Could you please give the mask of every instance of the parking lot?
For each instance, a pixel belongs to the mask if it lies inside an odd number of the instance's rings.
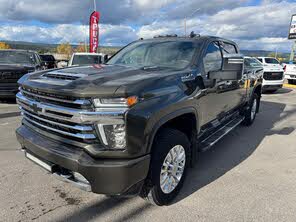
[[[114,199],[81,191],[68,184],[59,181],[25,158],[15,137],[14,131],[20,123],[17,105],[12,102],[3,101],[0,105],[0,201],[0,221],[158,221],[295,221],[296,209],[296,148],[295,143],[296,129],[296,90],[288,89],[283,89],[274,94],[263,95],[261,110],[254,125],[249,128],[240,126],[221,141],[212,149],[200,155],[199,161],[196,167],[190,170],[183,190],[173,205],[161,208],[149,205],[140,198]]]

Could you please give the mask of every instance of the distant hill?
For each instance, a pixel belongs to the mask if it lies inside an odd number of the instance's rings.
[[[4,42],[10,45],[12,49],[17,49],[30,50],[37,51],[40,53],[54,53],[56,49],[59,44],[54,44],[40,43],[36,43],[17,41],[1,41],[0,39],[0,42]],[[119,47],[113,47],[105,46],[101,46],[100,48],[102,52],[111,52],[113,53],[120,49]],[[76,44],[72,44],[72,47],[75,48],[79,45]]]
[[[241,53],[247,56],[259,57],[262,56],[262,57],[269,56],[272,54],[275,54],[275,52],[273,51],[255,50],[241,50]],[[279,51],[278,56],[283,58],[287,58],[291,55],[288,53],[282,53],[280,52]]]

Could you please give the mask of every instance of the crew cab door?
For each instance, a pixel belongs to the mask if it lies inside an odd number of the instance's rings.
[[[209,43],[202,57],[202,63],[199,67],[203,67],[202,76],[204,83],[205,88],[204,91],[204,96],[200,100],[199,106],[201,110],[202,114],[202,126],[212,122],[217,123],[216,119],[217,120],[222,118],[240,104],[246,94],[246,90],[242,92],[244,85],[242,80],[234,79],[229,80],[213,79],[209,77],[212,72],[221,71],[221,73],[227,75],[227,71],[222,71],[223,61],[223,53],[226,53],[224,48],[222,48],[222,42],[214,41]],[[235,53],[238,52],[234,46]]]
[[[248,78],[248,76],[244,74],[242,69],[242,75],[240,79],[235,79],[224,82],[226,85],[227,90],[230,92],[231,101],[229,101],[229,109],[234,109],[238,107],[243,104],[246,100],[247,94],[247,90],[245,86],[245,84]],[[238,50],[235,45],[232,44],[227,42],[222,42],[221,40],[220,45],[222,51],[222,55],[225,56],[228,54],[238,54]]]

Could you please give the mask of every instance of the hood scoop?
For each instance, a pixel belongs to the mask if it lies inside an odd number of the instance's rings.
[[[42,75],[42,77],[49,79],[62,80],[69,81],[73,81],[84,77],[88,75],[84,74],[70,73],[66,73],[55,71],[51,72],[49,72]]]

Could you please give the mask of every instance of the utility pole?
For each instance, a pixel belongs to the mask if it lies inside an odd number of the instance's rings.
[[[200,9],[199,7],[198,9],[194,11],[191,15],[187,17],[187,15],[184,19],[184,24],[185,38],[187,35],[187,19],[191,17],[196,13],[201,10]]]
[[[294,41],[291,52],[290,57],[290,61],[294,61],[296,48],[296,41]]]

